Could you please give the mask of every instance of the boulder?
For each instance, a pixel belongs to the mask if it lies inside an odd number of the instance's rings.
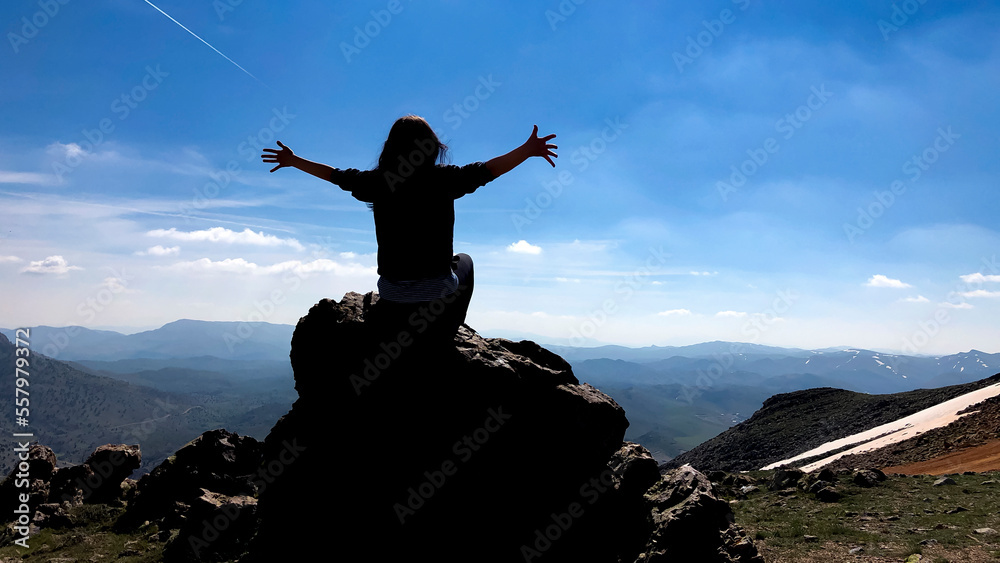
[[[58,469],[52,476],[51,481],[50,502],[68,502],[72,504],[89,503],[101,503],[108,504],[120,502],[124,494],[123,483],[141,464],[141,453],[139,445],[107,444],[98,447],[83,464]]]
[[[797,486],[799,482],[805,475],[804,471],[797,469],[786,468],[776,470],[769,485],[769,489],[773,491],[777,491],[789,488],[793,488]]]
[[[648,450],[622,441],[628,422],[621,407],[594,387],[579,382],[565,360],[532,342],[483,337],[464,324],[455,335],[424,331],[434,319],[434,310],[388,308],[375,294],[348,293],[341,301],[323,300],[298,322],[292,341],[291,360],[299,398],[265,438],[256,472],[262,479],[257,502],[258,527],[241,563],[303,558],[313,549],[308,539],[322,538],[333,560],[517,561],[646,561],[674,541],[691,543],[682,528],[702,529],[714,553],[730,543],[734,552],[757,555],[752,543],[731,527],[728,504],[711,496],[708,480],[690,468],[676,475],[665,485]],[[321,497],[330,517],[298,517]],[[289,525],[306,541],[289,541]]]
[[[852,480],[855,485],[866,488],[875,487],[880,481],[885,481],[887,477],[881,470],[875,469],[859,469],[854,472]]]
[[[695,561],[707,563],[721,563],[733,561],[763,563],[755,547],[744,531],[733,523],[733,514],[727,502],[715,496],[711,483],[707,477],[687,464],[665,475],[645,495],[650,508],[650,513],[653,529],[642,552],[634,561],[646,563],[665,563],[673,561]]]
[[[157,523],[161,530],[180,530],[185,534],[200,533],[200,529],[193,532],[191,527],[186,525],[193,519],[197,521],[200,513],[194,510],[206,494],[218,494],[227,497],[253,496],[257,493],[259,480],[257,473],[261,460],[261,443],[253,438],[218,429],[206,432],[187,444],[139,480],[135,487],[134,496],[116,524],[119,529],[130,530],[148,522]],[[187,542],[189,537],[183,536],[180,541]],[[243,520],[256,520],[252,516]],[[253,527],[253,521],[248,526]]]

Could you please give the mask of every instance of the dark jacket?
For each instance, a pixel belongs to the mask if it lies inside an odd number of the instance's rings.
[[[453,254],[454,214],[454,200],[473,192],[495,178],[482,161],[463,166],[438,165],[431,169],[417,172],[406,178],[377,170],[335,169],[329,181],[350,192],[357,200],[372,204],[378,247],[378,274],[393,281],[406,281],[438,277],[450,273]]]

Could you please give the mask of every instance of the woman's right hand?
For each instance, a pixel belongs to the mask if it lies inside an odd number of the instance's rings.
[[[535,125],[531,136],[524,144],[530,156],[538,156],[543,157],[554,167],[555,165],[551,157],[558,157],[551,149],[555,149],[559,146],[552,144],[548,144],[548,141],[556,137],[555,133],[541,138],[537,137],[538,129],[537,125]]]
[[[264,148],[263,151],[274,154],[262,154],[261,157],[264,163],[276,163],[277,165],[269,171],[273,173],[279,168],[293,166],[293,163],[295,156],[291,149],[288,148],[279,141],[276,141],[281,150]]]

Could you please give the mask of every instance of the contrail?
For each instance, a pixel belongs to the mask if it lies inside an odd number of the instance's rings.
[[[231,59],[206,41],[190,30],[182,24],[165,12],[148,0],[143,0],[148,4],[193,36],[206,45],[235,66],[251,77],[260,82],[255,76]]]

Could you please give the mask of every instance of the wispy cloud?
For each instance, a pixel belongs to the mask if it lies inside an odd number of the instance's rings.
[[[1000,275],[985,275],[981,273],[975,273],[971,274],[959,276],[961,280],[966,283],[974,283],[978,284],[990,282],[1000,282]]]
[[[959,293],[960,296],[967,298],[995,298],[1000,297],[1000,291],[989,291],[980,289],[971,291]]]
[[[22,259],[16,256],[0,256],[0,263],[18,263],[23,261]]]
[[[179,254],[180,250],[180,246],[166,247],[159,245],[151,247],[144,251],[138,251],[134,254],[141,256],[171,256]]]
[[[914,297],[907,297],[899,300],[903,302],[916,303],[925,303],[929,302],[929,299],[921,295]]]
[[[681,308],[683,309],[676,309],[664,311],[658,313],[659,316],[690,316],[693,314],[690,310]]]
[[[377,267],[350,263],[346,264],[327,259],[318,259],[307,262],[296,260],[282,262],[270,265],[260,265],[249,261],[243,258],[234,258],[215,261],[205,258],[192,261],[180,262],[164,268],[168,270],[186,272],[221,273],[229,273],[255,275],[268,275],[290,273],[302,276],[310,274],[323,273],[331,273],[338,276],[358,275],[367,276],[377,276]]]
[[[53,255],[39,261],[31,261],[29,265],[21,269],[21,273],[36,274],[43,275],[47,274],[62,275],[74,270],[82,270],[83,268],[76,266],[70,266],[63,256],[59,255]]]
[[[232,244],[242,244],[271,247],[287,246],[299,250],[304,250],[304,246],[297,240],[293,238],[284,238],[253,231],[246,227],[241,233],[221,227],[214,227],[210,229],[186,232],[179,231],[175,228],[150,230],[145,234],[148,236],[183,241],[206,242]]]
[[[0,184],[19,184],[42,185],[56,185],[60,183],[58,178],[55,175],[29,172],[19,172],[0,170]]]
[[[909,288],[913,286],[898,279],[893,279],[881,274],[876,274],[869,279],[865,285],[869,287],[892,288]]]
[[[748,313],[740,311],[727,310],[718,312],[715,316],[721,318],[743,318],[748,316]]]

